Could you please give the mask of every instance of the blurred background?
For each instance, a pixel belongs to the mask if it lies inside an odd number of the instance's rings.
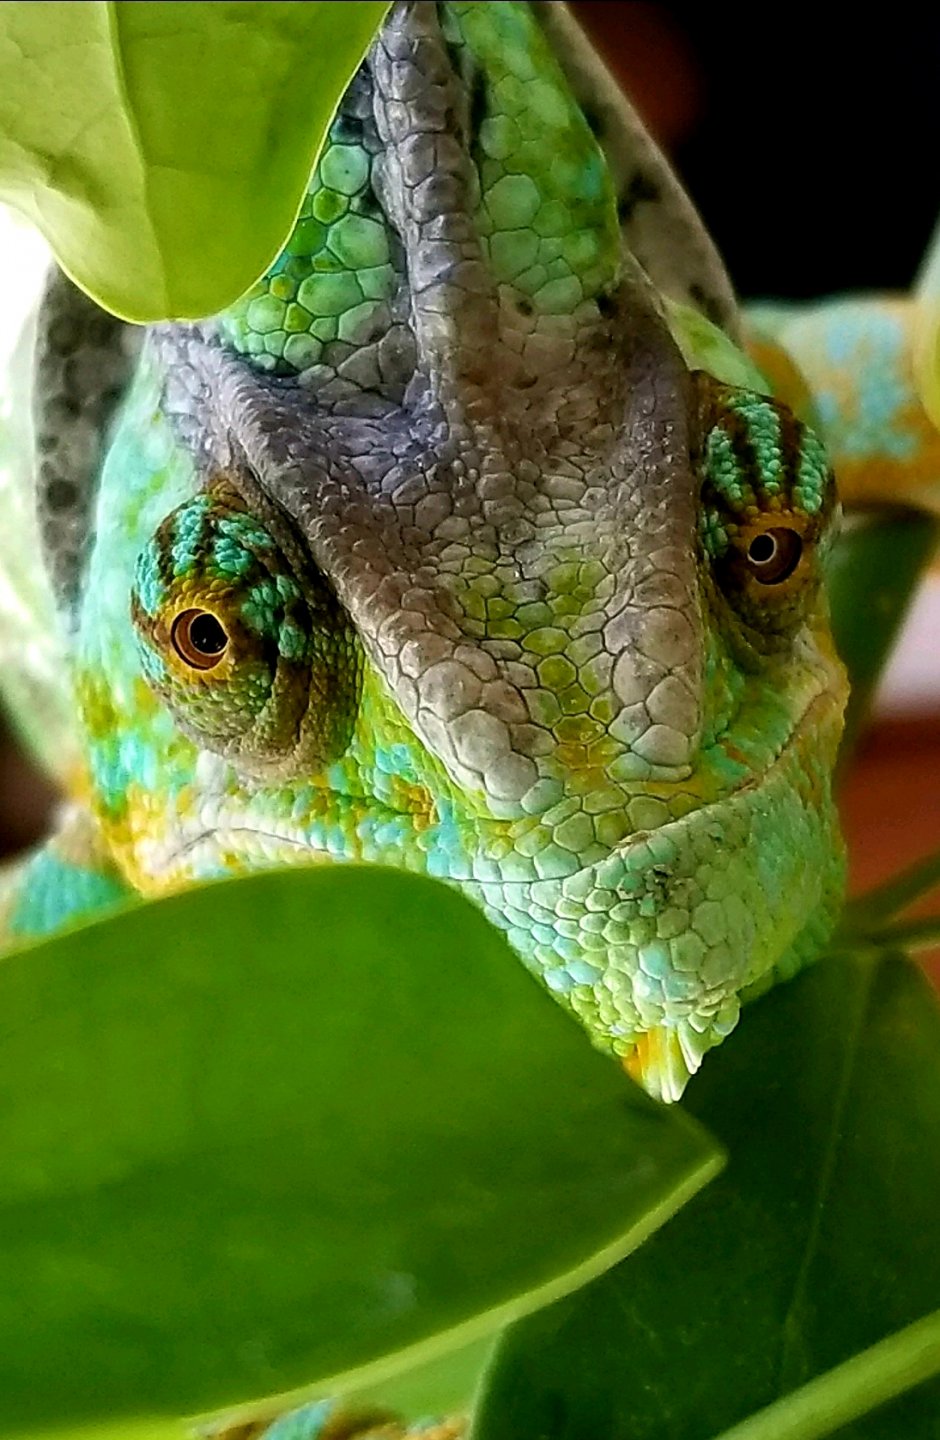
[[[936,157],[940,151],[940,13],[898,5],[891,13],[853,11],[850,26],[845,12],[796,3],[760,14],[742,5],[655,4],[640,0],[576,0],[573,8],[677,168],[719,245],[740,293],[747,298],[810,298],[847,290],[907,290],[940,212]],[[863,741],[843,786],[842,804],[851,847],[853,888],[865,888],[940,845],[940,574],[933,574],[917,599],[878,701],[876,720]],[[9,856],[41,837],[54,798],[48,785],[0,730],[0,857]],[[40,274],[37,249],[4,225],[0,229],[0,247],[9,284],[0,287],[0,335]]]

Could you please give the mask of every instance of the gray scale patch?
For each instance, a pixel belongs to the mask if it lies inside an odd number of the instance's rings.
[[[100,465],[105,455],[110,422],[138,355],[144,331],[120,321],[99,308],[63,274],[55,270],[48,283],[37,322],[33,413],[37,462],[36,477],[36,503],[45,561],[59,608],[68,624],[75,616],[89,539],[91,518]]]

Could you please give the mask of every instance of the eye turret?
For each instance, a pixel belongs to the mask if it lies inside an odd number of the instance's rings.
[[[822,573],[821,562],[830,539],[837,507],[834,480],[820,439],[785,406],[757,392],[724,385],[699,371],[695,377],[700,398],[702,491],[700,509],[700,534],[717,588],[752,632],[762,633],[772,645],[805,617],[819,588]]]
[[[345,749],[354,721],[358,692],[358,647],[342,608],[319,574],[290,560],[278,540],[250,514],[240,496],[228,487],[219,487],[180,506],[167,516],[138,560],[131,605],[145,677],[172,711],[181,729],[201,746],[231,759],[244,774],[265,778],[314,772]],[[300,555],[300,545],[293,540],[288,549]]]

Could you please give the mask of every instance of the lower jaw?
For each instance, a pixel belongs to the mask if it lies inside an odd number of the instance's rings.
[[[553,932],[542,909],[549,896],[541,886],[535,918],[524,926],[520,901],[499,892],[480,896],[491,919],[503,928],[527,964],[582,1023],[598,1046],[625,1059],[632,1075],[661,1098],[676,1098],[708,1049],[721,1042],[737,1022],[741,1002],[800,969],[821,951],[836,921],[844,885],[844,854],[831,795],[829,758],[794,756],[765,783],[648,838],[648,856],[631,847],[598,866],[590,889],[558,881]],[[798,778],[791,773],[800,763],[807,767]]]

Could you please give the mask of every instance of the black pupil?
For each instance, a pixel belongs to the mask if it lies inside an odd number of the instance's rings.
[[[216,656],[225,649],[227,642],[226,632],[218,620],[208,612],[193,618],[189,632],[190,642],[194,650],[203,655]]]
[[[749,548],[749,557],[755,564],[764,564],[773,559],[777,550],[777,543],[772,535],[766,533],[756,536],[752,541]]]

